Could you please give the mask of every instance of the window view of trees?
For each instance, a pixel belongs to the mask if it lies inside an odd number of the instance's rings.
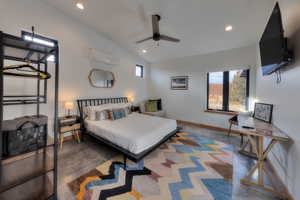
[[[230,71],[229,74],[229,110],[236,111],[246,111],[246,104],[247,98],[246,100],[247,92],[247,75],[245,70],[237,70],[233,71]]]
[[[218,72],[214,72],[208,73],[208,109],[228,111],[237,111],[242,112],[247,110],[247,99],[248,87],[247,87],[249,75],[249,70],[232,70],[234,71]]]
[[[222,110],[223,106],[223,72],[211,72],[213,73],[209,73],[209,96],[208,100],[209,106],[210,109],[221,110]]]

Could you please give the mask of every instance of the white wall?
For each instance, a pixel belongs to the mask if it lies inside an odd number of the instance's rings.
[[[290,37],[290,44],[294,47],[295,59],[295,63],[291,66],[285,68],[282,73],[282,81],[280,84],[276,84],[275,75],[266,76],[262,76],[260,58],[258,50],[257,90],[257,97],[259,101],[274,104],[273,121],[275,125],[276,125],[284,131],[294,140],[294,144],[283,144],[275,146],[274,150],[271,155],[270,158],[280,176],[288,187],[295,199],[300,199],[300,176],[299,172],[300,166],[300,136],[299,132],[300,124],[300,108],[299,104],[300,100],[300,34],[300,2],[297,0],[280,0],[279,3],[281,8],[283,21],[285,27],[286,35]]]
[[[28,0],[24,1],[16,0],[2,0],[0,4],[0,30],[15,35],[20,35],[21,30],[31,30],[31,26],[34,25],[37,33],[59,40],[60,52],[60,88],[59,92],[60,110],[60,114],[64,114],[63,101],[74,101],[79,98],[99,97],[114,97],[131,95],[137,100],[142,100],[148,97],[149,66],[141,59],[131,55],[113,42],[107,39],[88,27],[81,24],[69,17],[64,15],[62,12],[39,0]],[[90,47],[104,52],[111,53],[120,59],[120,64],[110,69],[115,73],[116,83],[112,89],[101,89],[91,87],[88,80],[89,71],[94,67],[107,68],[105,65],[99,66],[90,66],[88,52]],[[22,115],[34,114],[33,110],[34,106],[5,106],[4,118],[7,119]],[[53,117],[53,95],[54,77],[49,82],[48,104],[41,107],[42,112],[48,115],[51,120]],[[135,77],[135,64],[141,64],[146,65],[145,78],[143,79]],[[16,83],[20,83],[20,79],[15,83],[16,79],[8,81],[4,87],[12,89],[16,87]],[[32,84],[22,85],[23,90],[34,87]]]
[[[154,97],[162,97],[163,106],[167,113],[168,117],[176,119],[222,127],[227,128],[228,126],[228,115],[215,114],[203,112],[206,110],[207,98],[207,72],[224,71],[234,69],[246,69],[250,68],[250,95],[251,97],[255,96],[256,54],[256,46],[252,46],[218,52],[210,54],[186,57],[174,59],[157,63],[151,64],[151,95]],[[170,76],[181,76],[185,75],[189,76],[189,90],[170,90]]]

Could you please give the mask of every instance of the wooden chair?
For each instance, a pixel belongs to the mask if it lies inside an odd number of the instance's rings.
[[[231,134],[232,129],[232,125],[238,125],[238,115],[236,115],[232,117],[228,120],[230,125],[229,124],[228,134],[228,138]],[[244,137],[243,139],[244,135],[242,134],[240,134],[241,138],[241,142],[240,145],[242,146],[244,142]]]

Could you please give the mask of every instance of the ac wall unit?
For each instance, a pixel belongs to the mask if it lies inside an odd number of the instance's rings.
[[[118,65],[120,62],[119,58],[116,57],[116,56],[103,52],[94,49],[90,49],[89,55],[90,59],[91,62],[96,63],[102,63],[110,65]]]

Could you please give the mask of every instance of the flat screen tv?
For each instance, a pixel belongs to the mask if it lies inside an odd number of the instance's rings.
[[[287,43],[287,38],[284,37],[284,33],[280,8],[278,3],[276,3],[271,16],[264,31],[259,44],[260,46],[260,50],[262,69],[263,75],[268,75],[278,70],[282,67],[287,65],[292,62],[292,52],[288,50]]]

